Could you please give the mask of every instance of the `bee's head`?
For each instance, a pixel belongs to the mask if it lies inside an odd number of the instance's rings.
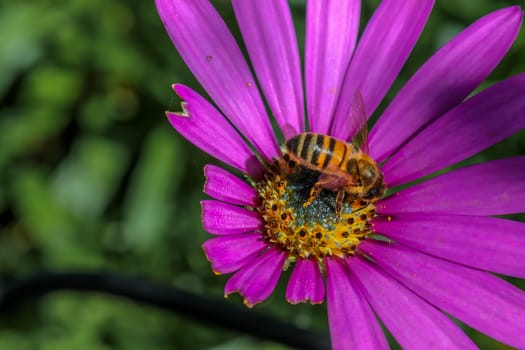
[[[378,175],[376,166],[365,159],[363,159],[358,161],[359,169],[359,173],[362,184],[365,188],[371,185],[375,182]]]
[[[375,197],[378,193],[379,192],[378,189],[374,188],[372,189],[363,196],[366,199],[371,199]]]

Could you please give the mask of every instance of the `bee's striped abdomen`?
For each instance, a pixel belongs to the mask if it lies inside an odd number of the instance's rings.
[[[328,167],[335,168],[339,168],[344,161],[351,150],[348,149],[349,146],[344,142],[328,136],[312,133],[303,133],[292,138],[284,143],[289,152],[320,170],[325,169]]]

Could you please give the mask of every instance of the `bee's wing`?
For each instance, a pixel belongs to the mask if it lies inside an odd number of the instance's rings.
[[[317,184],[329,190],[337,190],[347,186],[358,186],[360,185],[358,180],[346,173],[342,176],[340,172],[323,172],[319,177]]]
[[[354,143],[359,146],[362,151],[366,154],[368,154],[368,135],[367,118],[365,106],[363,98],[360,90],[356,90],[352,101],[350,113],[350,121],[352,124],[357,126],[356,129],[359,130],[352,141]]]

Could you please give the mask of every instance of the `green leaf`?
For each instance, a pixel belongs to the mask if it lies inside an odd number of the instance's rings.
[[[124,228],[125,236],[131,246],[141,249],[147,249],[159,239],[161,235],[169,231],[168,225],[170,217],[178,215],[174,210],[173,203],[175,192],[184,173],[186,158],[182,150],[179,136],[167,125],[163,125],[154,129],[148,136],[145,142],[131,180],[131,185],[126,197],[124,208]]]

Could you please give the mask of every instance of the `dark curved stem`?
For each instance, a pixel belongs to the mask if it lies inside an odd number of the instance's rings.
[[[70,272],[68,273],[41,273],[16,281],[6,288],[0,296],[0,316],[9,311],[13,311],[18,306],[30,299],[37,298],[50,292],[61,290],[94,291],[123,297],[141,303],[147,304],[184,315],[198,321],[244,333],[263,339],[277,342],[300,349],[330,349],[329,337],[325,334],[309,331],[253,310],[249,310],[239,306],[229,304],[222,300],[216,300],[140,278],[134,277],[128,277],[107,273],[94,273]]]

